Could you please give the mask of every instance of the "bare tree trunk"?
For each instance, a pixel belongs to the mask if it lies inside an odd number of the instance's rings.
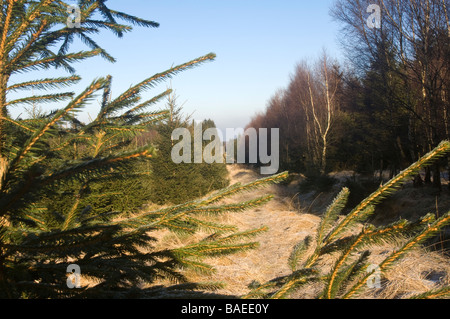
[[[432,183],[431,178],[431,171],[430,167],[426,167],[425,170],[425,178],[424,180],[425,184],[430,184]]]
[[[306,118],[306,129],[307,141],[307,145],[308,153],[310,154],[308,160],[310,161],[314,161],[314,155],[315,151],[314,144],[314,139],[312,135],[310,113],[307,107],[306,108],[306,103],[302,103],[304,110]],[[312,96],[311,98],[312,104],[314,103]]]
[[[433,175],[433,186],[438,188],[440,191],[442,188],[440,172],[440,166],[439,162],[438,162],[434,164]]]
[[[316,105],[312,86],[310,73],[308,73],[308,84],[310,99],[312,115],[314,122],[314,126],[316,134],[315,141],[318,158],[320,173],[325,175],[327,164],[328,138],[330,132],[332,121],[334,117],[335,101],[335,97],[338,86],[338,80],[335,81],[335,85],[332,90],[330,83],[330,74],[328,66],[328,57],[324,53],[320,66],[320,73],[322,76],[321,84],[323,88],[323,92],[318,94],[323,94],[324,102]]]
[[[321,167],[321,173],[324,174],[326,170],[327,162],[327,148],[328,146],[327,139],[331,126],[331,122],[334,109],[332,103],[333,103],[332,98],[330,95],[330,88],[328,74],[328,70],[327,59],[324,54],[323,69],[325,81],[326,106],[326,115],[327,113],[326,122],[326,128],[324,132],[322,137],[323,141],[323,145]]]
[[[322,131],[321,124],[317,117],[316,112],[315,102],[311,81],[311,74],[308,70],[307,78],[308,76],[308,85],[310,100],[311,105],[310,103],[312,113],[314,120],[314,126],[313,124],[314,129],[315,137],[314,135],[313,148],[312,153],[314,154],[313,159],[315,163],[318,158],[318,151],[319,147],[318,142],[319,134],[322,135],[321,133]]]
[[[423,182],[421,177],[420,174],[416,174],[414,177],[414,179],[413,183],[414,187],[419,187],[423,186]]]

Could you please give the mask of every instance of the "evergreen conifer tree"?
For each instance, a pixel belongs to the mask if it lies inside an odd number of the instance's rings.
[[[68,3],[61,1],[20,1],[6,0],[0,4],[0,293],[1,298],[134,297],[156,293],[150,286],[157,280],[164,278],[182,284],[171,288],[188,290],[216,288],[217,284],[204,285],[186,282],[182,269],[192,268],[202,273],[213,272],[212,267],[201,261],[204,257],[227,254],[255,247],[257,243],[246,240],[266,230],[264,228],[237,233],[234,227],[206,221],[200,217],[240,211],[266,203],[271,197],[265,196],[244,202],[222,205],[218,201],[234,194],[283,180],[287,174],[280,174],[245,185],[233,185],[204,198],[152,211],[136,209],[135,205],[120,208],[102,200],[114,195],[103,193],[104,186],[136,175],[136,163],[153,159],[157,151],[150,144],[136,149],[131,142],[136,134],[147,129],[149,125],[167,115],[167,111],[146,111],[148,107],[170,94],[168,90],[147,101],[141,101],[141,93],[178,73],[214,59],[215,54],[209,54],[152,76],[133,86],[115,98],[111,97],[111,76],[96,78],[82,93],[54,93],[11,100],[7,96],[9,92],[30,89],[52,90],[66,87],[78,81],[78,76],[34,80],[13,84],[10,79],[14,74],[37,70],[62,67],[73,73],[73,63],[98,55],[114,62],[114,59],[89,36],[101,29],[110,30],[120,37],[134,25],[154,28],[158,24],[107,8],[105,0],[79,0],[77,13],[81,25],[73,27],[68,22]],[[200,241],[171,250],[155,250],[153,231],[162,229],[191,234],[200,229],[209,231],[212,235]],[[44,101],[67,103],[62,108],[30,120],[14,120],[9,115],[8,108],[14,105]],[[101,107],[96,117],[90,123],[81,123],[76,113],[93,100],[97,93],[101,96]],[[75,36],[80,38],[93,50],[74,53],[68,51]],[[52,208],[48,202],[59,195],[67,204]],[[119,24],[116,20],[122,20],[132,25]],[[58,45],[58,52],[51,50]],[[78,282],[80,271],[82,280]]]
[[[158,150],[158,155],[151,161],[152,173],[152,184],[153,186],[150,197],[152,201],[158,204],[179,204],[192,199],[204,196],[209,192],[223,188],[228,186],[227,174],[228,175],[225,163],[208,163],[204,162],[198,163],[194,163],[194,145],[195,123],[190,121],[190,117],[182,115],[182,107],[177,105],[177,97],[173,94],[169,96],[167,105],[170,115],[156,127],[159,135],[156,142]],[[191,154],[188,162],[175,163],[172,159],[172,149],[178,143],[187,141],[182,140],[175,140],[172,135],[174,129],[184,128],[189,132],[191,139],[189,145]],[[202,137],[204,131],[209,128],[215,128],[215,123],[209,119],[202,122]],[[201,151],[205,149],[207,142],[202,140]]]

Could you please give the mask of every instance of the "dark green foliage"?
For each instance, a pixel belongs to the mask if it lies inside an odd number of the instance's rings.
[[[299,188],[300,192],[304,192],[304,193],[312,191],[321,192],[326,192],[331,190],[333,186],[337,181],[332,177],[331,176],[318,173],[314,174],[309,174],[305,176],[307,178],[300,183]]]
[[[45,206],[49,211],[58,212],[70,211],[75,204],[78,210],[82,210],[88,207],[91,214],[99,214],[116,211],[119,212],[134,211],[139,209],[145,204],[147,204],[151,195],[151,180],[149,172],[144,172],[148,165],[144,160],[129,167],[130,170],[125,179],[123,174],[112,174],[107,178],[103,178],[83,181],[76,180],[65,186],[60,185],[56,188],[50,187],[44,190],[39,205]]]
[[[346,207],[348,209],[354,207],[370,194],[376,190],[379,187],[380,183],[372,180],[373,179],[360,179],[362,180],[351,179],[347,178],[343,186],[349,189],[350,193],[348,201]]]
[[[189,123],[189,118],[184,118],[180,113],[182,109],[176,106],[176,97],[171,97],[168,102],[171,113],[170,118],[156,127],[159,135],[155,143],[158,145],[158,153],[152,162],[152,189],[150,199],[155,203],[160,204],[164,204],[168,203],[177,204],[203,196],[209,192],[228,186],[226,163],[194,163],[194,124]],[[178,128],[186,128],[191,132],[192,152],[191,163],[174,163],[171,157],[172,147],[179,142],[172,139],[172,132]],[[202,133],[209,128],[215,128],[214,122],[206,120],[202,124]],[[202,145],[202,151],[207,142],[203,140]]]
[[[174,75],[214,59],[215,55],[211,53],[152,76],[133,86],[115,98],[111,97],[112,76],[96,78],[81,94],[50,94],[37,98],[32,96],[14,101],[7,100],[7,91],[34,88],[49,90],[64,87],[77,81],[77,77],[38,80],[10,85],[10,76],[16,73],[58,67],[74,72],[71,63],[99,55],[111,61],[115,60],[88,36],[104,27],[120,37],[132,27],[117,23],[117,18],[133,25],[155,27],[156,23],[111,10],[106,5],[106,1],[78,0],[83,17],[80,28],[65,28],[68,4],[60,1],[39,1],[3,1],[0,5],[2,11],[0,31],[4,36],[0,41],[0,298],[117,298],[154,296],[161,292],[161,288],[152,289],[156,281],[165,280],[175,284],[171,291],[207,289],[217,289],[218,283],[196,284],[187,282],[182,269],[190,268],[202,273],[210,273],[214,269],[202,261],[206,257],[227,254],[254,248],[258,244],[247,240],[265,231],[266,227],[237,233],[234,226],[219,224],[202,218],[232,212],[238,212],[267,203],[272,197],[265,196],[244,202],[222,205],[218,201],[239,192],[282,181],[288,174],[281,174],[245,185],[234,185],[207,197],[152,211],[139,209],[146,200],[151,182],[148,178],[150,171],[149,163],[156,157],[156,149],[150,144],[137,145],[138,136],[169,115],[167,110],[146,111],[150,107],[172,92],[167,90],[146,101],[141,101],[142,93]],[[54,111],[47,114],[32,113],[34,118],[27,120],[13,120],[8,116],[7,105],[48,101],[59,102],[66,97],[74,97]],[[186,234],[193,234],[200,230],[210,233],[206,238],[176,249],[156,249],[155,230],[166,230]],[[100,96],[100,109],[96,117],[88,123],[83,123],[77,116],[79,111],[92,102],[96,96]],[[93,51],[69,53],[69,47],[74,37],[80,37]],[[80,289],[70,286],[74,275],[68,266],[74,264],[80,268],[82,277]],[[57,54],[50,50],[60,43]]]

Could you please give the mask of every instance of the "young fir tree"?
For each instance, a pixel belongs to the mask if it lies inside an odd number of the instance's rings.
[[[173,95],[169,96],[167,105],[170,112],[168,118],[157,126],[157,130],[159,135],[155,143],[158,149],[158,153],[151,163],[152,171],[151,175],[152,179],[152,189],[150,197],[152,201],[158,204],[179,204],[205,195],[209,192],[223,188],[228,186],[226,163],[208,163],[204,162],[198,163],[194,163],[194,124],[190,124],[190,117],[182,114],[182,108],[177,105],[177,97]],[[183,139],[176,141],[172,135],[174,129],[184,128],[189,131],[191,137],[189,149],[191,153],[188,162],[175,163],[172,158],[172,150],[176,143],[185,142]],[[204,131],[209,128],[215,128],[214,122],[205,120],[202,124],[202,137]],[[207,141],[202,141],[202,153],[205,149]]]
[[[316,297],[321,299],[340,298],[356,298],[368,287],[367,283],[376,270],[382,274],[388,272],[393,265],[415,248],[431,237],[436,235],[444,227],[450,225],[450,211],[438,218],[433,214],[429,214],[414,222],[400,220],[390,225],[383,227],[376,227],[366,222],[374,211],[374,206],[391,194],[408,178],[412,178],[423,167],[431,164],[436,160],[450,153],[450,142],[444,140],[440,145],[372,193],[343,218],[339,218],[340,213],[345,206],[349,195],[349,190],[345,187],[330,205],[322,217],[315,238],[308,236],[294,247],[289,259],[289,265],[292,270],[291,274],[274,279],[262,284],[255,283],[251,292],[244,298],[286,298],[312,283],[322,283],[322,290]],[[371,253],[371,247],[388,242],[393,242],[401,237],[408,239],[401,247],[394,251],[375,267],[371,268],[368,259]],[[450,287],[445,286],[410,298],[444,298],[450,296]],[[335,261],[329,272],[321,272],[319,265],[321,259],[335,255]],[[364,227],[359,231],[361,223]]]
[[[147,111],[146,108],[171,93],[167,91],[147,101],[141,101],[141,93],[178,73],[214,59],[213,53],[154,75],[135,85],[115,98],[111,97],[112,77],[97,78],[80,94],[58,93],[8,100],[8,92],[29,89],[52,90],[66,87],[80,79],[76,76],[34,80],[14,84],[10,79],[14,74],[37,70],[62,67],[73,73],[72,63],[97,55],[113,61],[112,57],[95,43],[89,36],[103,28],[113,31],[118,37],[131,30],[131,26],[119,24],[116,19],[140,26],[154,27],[158,24],[109,9],[103,0],[78,1],[80,25],[72,28],[67,25],[69,5],[62,1],[1,1],[0,48],[0,298],[132,297],[156,292],[151,289],[138,289],[142,283],[150,286],[158,279],[170,279],[177,283],[185,283],[172,289],[215,288],[215,284],[208,285],[188,284],[182,272],[183,268],[192,268],[202,273],[212,272],[213,268],[201,261],[204,257],[227,254],[255,247],[256,243],[245,240],[262,232],[265,228],[236,233],[234,227],[206,221],[200,217],[240,211],[263,204],[271,199],[269,195],[246,202],[224,205],[217,204],[220,200],[236,193],[283,180],[287,174],[276,175],[247,185],[233,185],[208,197],[153,211],[141,211],[131,208],[97,210],[105,204],[93,198],[104,196],[101,185],[134,176],[135,163],[154,158],[155,150],[150,144],[136,149],[130,142],[134,136],[168,113]],[[152,232],[161,229],[190,234],[200,229],[210,231],[213,235],[194,243],[171,250],[157,250]],[[30,120],[14,120],[9,116],[8,107],[19,104],[48,101],[61,102],[71,97],[65,106],[49,114]],[[96,94],[101,94],[101,107],[96,117],[90,123],[82,123],[76,115],[85,106],[95,98]],[[56,211],[45,205],[47,198],[55,198],[60,190],[69,190],[63,195],[67,204]],[[74,37],[79,37],[94,50],[70,53],[69,46]],[[83,280],[78,289],[77,273],[69,275],[78,266]],[[57,53],[51,50],[59,44]]]
[[[204,180],[208,181],[205,185],[205,191],[209,192],[209,191],[222,188],[228,186],[229,182],[227,179],[228,173],[225,162],[223,150],[223,142],[220,138],[220,135],[214,121],[210,119],[207,119],[202,122],[202,133],[204,137],[203,144],[203,149],[206,155],[211,157],[211,159],[221,159],[212,163],[204,163],[200,172]],[[205,134],[207,130],[210,131],[211,135]]]

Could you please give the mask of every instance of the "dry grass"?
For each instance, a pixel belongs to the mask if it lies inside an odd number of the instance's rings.
[[[290,270],[287,264],[288,258],[294,245],[309,235],[313,236],[320,220],[317,215],[302,213],[309,205],[292,200],[296,197],[297,181],[292,182],[289,186],[283,185],[275,185],[246,194],[240,194],[228,199],[227,202],[251,199],[259,195],[270,193],[275,195],[274,199],[263,207],[221,217],[218,221],[237,226],[241,231],[266,226],[270,229],[255,239],[260,243],[259,248],[253,250],[219,258],[212,258],[205,261],[216,268],[215,274],[207,278],[188,272],[187,277],[193,281],[219,281],[225,283],[225,288],[216,292],[221,295],[236,296],[244,295],[251,290],[247,287],[252,281],[265,282],[276,277],[289,274]],[[431,288],[450,284],[450,259],[437,252],[421,248],[415,250],[394,267],[382,280],[382,289],[372,289],[359,298],[400,298],[424,292]],[[162,232],[157,235],[161,239],[159,247],[170,248],[177,247],[204,237],[206,234],[198,234],[194,237],[182,238],[167,232]],[[258,174],[252,170],[238,165],[228,165],[231,183],[241,182],[246,183],[259,178]],[[371,261],[375,264],[379,263],[391,252],[396,248],[395,244],[374,249],[371,256]],[[294,298],[313,298],[321,288],[320,283],[310,286],[295,294]],[[332,267],[333,259],[321,260],[321,265],[323,272]],[[323,206],[330,197],[330,194],[323,194]]]

